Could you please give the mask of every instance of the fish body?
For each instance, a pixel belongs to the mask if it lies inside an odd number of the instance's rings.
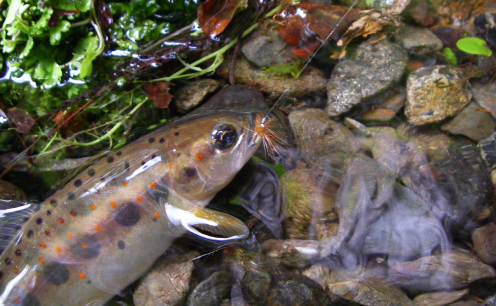
[[[195,225],[203,229],[217,229],[220,233],[245,235],[247,230],[239,220],[224,214],[203,209],[215,194],[228,184],[256,150],[261,142],[261,137],[254,132],[255,118],[263,109],[252,105],[263,104],[263,95],[248,86],[232,86],[220,92],[204,108],[177,122],[173,122],[137,140],[113,153],[86,169],[41,204],[38,211],[31,215],[17,236],[0,256],[0,305],[66,306],[73,305],[101,305],[145,273],[158,257],[169,247],[173,240],[188,231],[196,232]]]

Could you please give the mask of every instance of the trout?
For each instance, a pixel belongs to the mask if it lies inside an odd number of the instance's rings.
[[[247,237],[249,231],[241,221],[231,216],[205,208],[217,192],[227,185],[255,152],[262,141],[264,128],[260,120],[267,110],[262,93],[248,86],[231,86],[222,90],[201,108],[184,117],[142,137],[114,152],[84,170],[43,202],[22,226],[0,257],[0,278],[1,286],[0,305],[53,306],[102,305],[146,272],[160,255],[164,253],[177,237],[189,232],[207,239],[228,241]]]

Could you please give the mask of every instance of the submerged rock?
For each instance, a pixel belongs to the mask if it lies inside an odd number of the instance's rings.
[[[406,25],[400,28],[400,32],[395,35],[396,40],[408,53],[413,54],[427,54],[439,51],[443,48],[443,44],[441,40],[433,33],[429,29]]]
[[[428,293],[419,295],[415,297],[413,301],[414,301],[416,305],[421,306],[442,306],[450,304],[457,301],[465,296],[469,293],[468,289],[457,291]]]
[[[388,88],[398,81],[402,75],[406,66],[408,59],[407,53],[398,45],[387,41],[383,40],[376,44],[362,43],[350,59],[341,60],[333,70],[330,78],[327,84],[328,100],[327,113],[331,116],[337,116],[348,111],[355,105],[359,103],[365,98],[370,97]]]
[[[492,111],[491,115],[496,118],[496,83],[492,83],[484,84],[476,83],[472,86],[472,90],[474,98],[478,103],[481,107],[489,111]]]
[[[243,41],[243,46],[240,50],[250,62],[261,68],[280,63],[293,61],[297,60],[294,55],[287,51],[287,42],[283,39],[275,28],[270,29],[264,28],[253,33]]]
[[[186,113],[194,108],[200,104],[204,100],[207,95],[212,93],[221,87],[221,82],[211,79],[204,79],[195,81],[183,87],[175,94],[174,99],[177,109],[181,113]]]
[[[183,255],[174,257],[165,257],[157,261],[145,277],[141,281],[136,290],[133,296],[135,306],[149,306],[172,305],[182,305],[189,290],[189,286],[190,280],[194,266],[190,260],[200,255],[198,252],[190,252]]]
[[[23,190],[22,190],[16,186],[6,181],[2,180],[0,180],[0,199],[3,200],[12,200],[22,202],[26,202],[27,200],[26,194],[25,194]]]
[[[472,239],[476,253],[484,263],[491,265],[496,265],[496,226],[493,222],[486,225],[476,229],[474,231],[472,234]]]
[[[454,67],[450,67],[438,65],[418,69],[410,74],[407,81],[407,101],[405,113],[408,118],[410,123],[417,125],[440,121],[455,115],[463,109],[470,101],[472,95],[469,89],[469,84],[466,80],[462,69]]]
[[[193,291],[189,296],[186,305],[189,306],[215,306],[220,304],[224,299],[228,297],[231,290],[232,284],[232,278],[230,273],[226,271],[218,271],[213,273],[210,277],[200,283]]]
[[[475,141],[478,141],[491,135],[494,131],[496,127],[496,122],[490,114],[486,112],[478,111],[481,107],[474,101],[465,107],[462,111],[446,124],[442,125],[442,130],[450,132],[451,134],[460,135],[464,135]]]

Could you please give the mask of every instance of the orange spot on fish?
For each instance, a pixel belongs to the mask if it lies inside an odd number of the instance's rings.
[[[203,155],[199,153],[197,153],[196,156],[197,159],[202,159],[203,157]]]
[[[39,263],[43,263],[44,262],[44,258],[43,257],[39,257],[38,259]]]
[[[87,249],[87,244],[85,243],[81,243],[81,248],[83,249]]]
[[[116,202],[114,201],[110,201],[110,204],[112,208],[115,208],[116,204]]]
[[[102,232],[102,230],[101,226],[97,224],[97,225],[94,226],[94,229],[98,232]]]
[[[57,247],[55,247],[55,251],[58,253],[62,252],[61,251],[61,248]]]
[[[96,206],[94,205],[90,205],[90,208],[93,210],[97,209],[96,208]]]
[[[168,166],[169,169],[173,168],[172,167],[172,163],[169,163]]]
[[[73,216],[76,216],[76,212],[77,211],[73,210],[69,213]]]
[[[13,271],[14,274],[18,274],[19,271],[16,267]]]
[[[71,233],[67,233],[66,235],[68,239],[72,239],[72,234]]]
[[[149,187],[153,189],[157,188],[156,187],[156,182],[153,182],[149,184]]]
[[[14,297],[13,302],[13,303],[17,303],[20,302],[21,298],[20,300],[20,297]]]
[[[58,222],[60,223],[64,223],[64,219],[62,218],[58,218]]]
[[[48,236],[52,235],[51,234],[50,231],[45,231],[45,235]]]
[[[154,217],[157,218],[160,216],[157,212],[154,212]]]
[[[123,181],[122,184],[125,188],[128,184],[127,182]]]
[[[139,195],[136,199],[137,202],[141,203],[142,201],[142,197],[140,196]]]
[[[80,273],[79,276],[81,279],[85,279],[86,277],[84,273]]]
[[[45,248],[47,246],[42,242],[40,242],[39,245],[41,248]]]

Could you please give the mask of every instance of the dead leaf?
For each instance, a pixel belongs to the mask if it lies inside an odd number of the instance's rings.
[[[154,102],[154,106],[158,108],[167,108],[169,104],[171,99],[173,96],[169,93],[170,87],[168,82],[157,82],[155,83],[147,83],[143,86],[148,92],[148,99]]]
[[[199,24],[205,34],[212,36],[216,36],[223,32],[233,17],[235,13],[246,8],[248,4],[248,0],[208,0],[199,6],[197,14]]]
[[[16,132],[23,134],[26,134],[31,129],[35,122],[29,115],[27,111],[20,109],[13,107],[15,108],[9,108],[7,111],[7,115],[9,119],[12,123],[16,125]]]
[[[309,1],[303,1],[299,3],[286,5],[277,13],[273,16],[273,20],[277,23],[276,27],[283,38],[292,46],[291,51],[296,55],[302,57],[306,57],[312,54],[328,36],[334,29],[334,33],[329,38],[331,39],[345,32],[353,20],[358,19],[358,10],[352,10],[343,18],[348,10],[341,6],[317,4]],[[342,18],[343,20],[339,23]]]

